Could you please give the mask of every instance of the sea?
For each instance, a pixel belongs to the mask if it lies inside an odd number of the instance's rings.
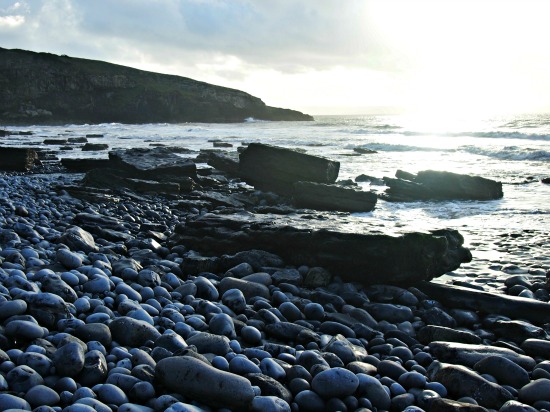
[[[550,253],[544,242],[550,235],[550,184],[541,183],[541,179],[550,177],[550,114],[529,114],[474,118],[428,116],[393,114],[378,115],[315,116],[315,122],[278,122],[249,119],[242,123],[222,124],[195,123],[173,124],[121,124],[117,123],[52,126],[4,126],[0,128],[16,131],[32,131],[32,136],[14,135],[0,138],[0,144],[4,146],[43,147],[43,140],[88,136],[89,143],[106,143],[110,149],[154,146],[183,147],[196,151],[213,148],[214,140],[233,145],[225,150],[234,151],[250,142],[259,142],[296,149],[341,162],[339,180],[353,179],[362,174],[378,178],[393,177],[398,169],[413,173],[423,170],[440,170],[479,176],[503,182],[503,199],[488,201],[426,201],[399,203],[380,201],[372,212],[347,215],[335,214],[332,225],[349,231],[364,232],[374,227],[388,232],[421,231],[444,228],[458,229],[475,256],[486,258],[494,252],[492,259],[497,260],[507,252],[501,248],[497,252],[486,245],[495,245],[495,239],[512,234],[532,233],[539,245],[538,250],[550,260]],[[75,149],[58,151],[59,158],[107,157],[107,151],[87,152]],[[362,189],[381,193],[386,188],[379,182],[358,183]],[[368,154],[358,154],[356,148],[373,150]],[[57,151],[67,145],[47,146]]]

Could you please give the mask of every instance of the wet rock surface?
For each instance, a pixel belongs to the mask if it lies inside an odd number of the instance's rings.
[[[236,210],[219,196],[184,195],[164,196],[114,190],[73,197],[67,192],[83,176],[67,174],[1,175],[0,183],[0,409],[48,411],[153,411],[264,410],[299,411],[340,410],[440,411],[457,410],[549,410],[550,358],[546,309],[549,301],[545,262],[527,267],[528,257],[501,263],[491,276],[481,274],[481,263],[473,262],[465,269],[480,273],[474,280],[462,280],[461,286],[427,287],[423,283],[385,285],[381,275],[375,285],[360,280],[369,264],[348,267],[347,273],[357,273],[356,280],[340,276],[320,262],[286,258],[283,253],[262,250],[258,243],[202,255],[197,243],[174,241],[204,215],[230,216]],[[217,194],[239,201],[248,210],[268,206],[283,211],[276,197],[226,182]],[[496,240],[511,249],[528,241],[524,235]],[[217,235],[231,237],[243,227],[229,225]],[[210,180],[202,192],[215,191]],[[515,310],[507,310],[506,302],[516,302]]]

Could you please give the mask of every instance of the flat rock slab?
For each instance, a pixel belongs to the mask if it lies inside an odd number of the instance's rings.
[[[503,198],[502,183],[489,179],[477,176],[473,176],[448,172],[428,170],[420,172],[416,175],[398,170],[395,178],[384,177],[384,181],[389,187],[382,198],[389,201],[446,200],[490,200]]]
[[[341,186],[308,182],[297,182],[294,187],[294,193],[293,197],[294,201],[298,207],[305,207],[320,210],[336,211],[355,212],[369,212],[374,209],[377,201],[377,195],[374,193]]]
[[[542,324],[550,322],[550,304],[532,299],[486,292],[458,286],[433,283],[423,282],[416,286],[423,292],[447,306],[462,308],[485,312],[490,314],[493,313],[504,315],[516,319],[525,319],[535,324]]]
[[[379,233],[371,234],[347,233],[329,230],[303,229],[283,224],[275,225],[272,220],[257,218],[252,214],[238,214],[226,215],[206,214],[188,222],[185,227],[175,233],[170,239],[172,245],[181,244],[210,256],[220,256],[224,254],[233,254],[243,250],[259,249],[279,255],[286,263],[297,265],[320,266],[348,281],[356,281],[365,284],[389,283],[402,285],[430,279],[458,268],[460,264],[471,260],[471,252],[462,246],[464,238],[455,230],[442,230],[429,233],[409,233],[398,236],[392,236]]]
[[[165,177],[172,176],[184,176],[196,178],[196,165],[192,160],[181,157],[171,151],[170,149],[162,147],[149,149],[137,148],[125,150],[109,151],[109,156],[111,167],[122,169],[132,174],[132,177],[146,179],[160,180]]]

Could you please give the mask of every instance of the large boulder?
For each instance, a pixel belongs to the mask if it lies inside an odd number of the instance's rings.
[[[340,163],[322,157],[310,155],[294,150],[258,143],[251,143],[239,156],[240,175],[249,183],[259,189],[272,191],[286,195],[292,194],[295,182],[303,181],[328,184],[334,183],[338,176]]]
[[[355,212],[368,212],[374,210],[377,200],[376,193],[359,190],[338,185],[333,185],[309,182],[297,182],[294,187],[295,191],[293,197],[294,201],[298,207],[305,207],[320,210]]]
[[[461,263],[471,261],[471,252],[462,246],[463,237],[456,230],[443,230],[426,233],[406,233],[399,236],[386,235],[379,232],[369,233],[347,233],[330,230],[293,227],[286,220],[277,225],[268,217],[263,220],[259,217],[248,213],[229,215],[206,214],[189,221],[185,225],[178,228],[170,240],[172,245],[181,244],[208,255],[217,256],[236,253],[242,250],[259,249],[277,254],[288,264],[324,267],[332,273],[340,275],[347,281],[355,281],[367,284],[389,283],[396,284],[409,284],[439,276],[459,267]]]
[[[477,176],[473,176],[448,172],[428,170],[420,172],[416,175],[398,170],[395,178],[384,177],[385,184],[389,187],[383,196],[384,200],[393,201],[443,200],[490,200],[503,198],[502,183],[489,179]]]
[[[26,171],[30,170],[38,159],[37,151],[29,148],[16,148],[0,147],[0,170],[13,171]]]

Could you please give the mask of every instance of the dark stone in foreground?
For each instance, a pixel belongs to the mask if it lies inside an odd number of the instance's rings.
[[[319,266],[341,276],[348,281],[356,281],[365,284],[385,283],[400,284],[410,284],[423,280],[428,280],[458,268],[461,263],[471,261],[470,251],[463,247],[463,237],[455,230],[443,230],[430,233],[409,233],[396,237],[383,234],[367,234],[347,233],[325,230],[300,229],[290,226],[275,226],[272,221],[254,221],[253,215],[245,214],[225,216],[207,214],[188,222],[184,229],[173,235],[171,239],[171,244],[181,244],[209,255],[231,254],[248,249],[261,249],[278,255],[290,264],[304,264],[312,267]]]
[[[374,210],[377,200],[377,196],[373,193],[335,185],[322,184],[309,182],[299,182],[294,185],[295,190],[293,195],[294,201],[298,207],[303,207],[321,210],[355,212],[368,212]]]
[[[241,376],[217,369],[202,361],[188,356],[179,356],[166,358],[157,363],[155,370],[157,380],[168,389],[191,399],[218,408],[233,408],[237,410],[247,410],[254,396],[254,391],[249,380]]]
[[[416,175],[398,170],[396,173],[396,179],[387,177],[383,177],[388,188],[383,196],[385,200],[392,201],[444,200],[490,200],[503,198],[502,183],[489,179],[477,176],[473,176],[448,172],[428,170],[420,172]]]
[[[63,158],[60,163],[65,167],[71,171],[78,172],[86,172],[93,169],[108,167],[109,163],[109,159],[81,159]]]
[[[14,148],[0,147],[0,170],[13,171],[27,171],[31,169],[38,158],[37,152],[35,150],[26,148]]]
[[[292,194],[294,184],[301,181],[329,184],[334,183],[338,176],[340,166],[339,162],[329,160],[322,157],[305,154],[294,150],[257,143],[251,143],[239,156],[240,173],[244,180],[262,190],[268,190],[287,195]]]

